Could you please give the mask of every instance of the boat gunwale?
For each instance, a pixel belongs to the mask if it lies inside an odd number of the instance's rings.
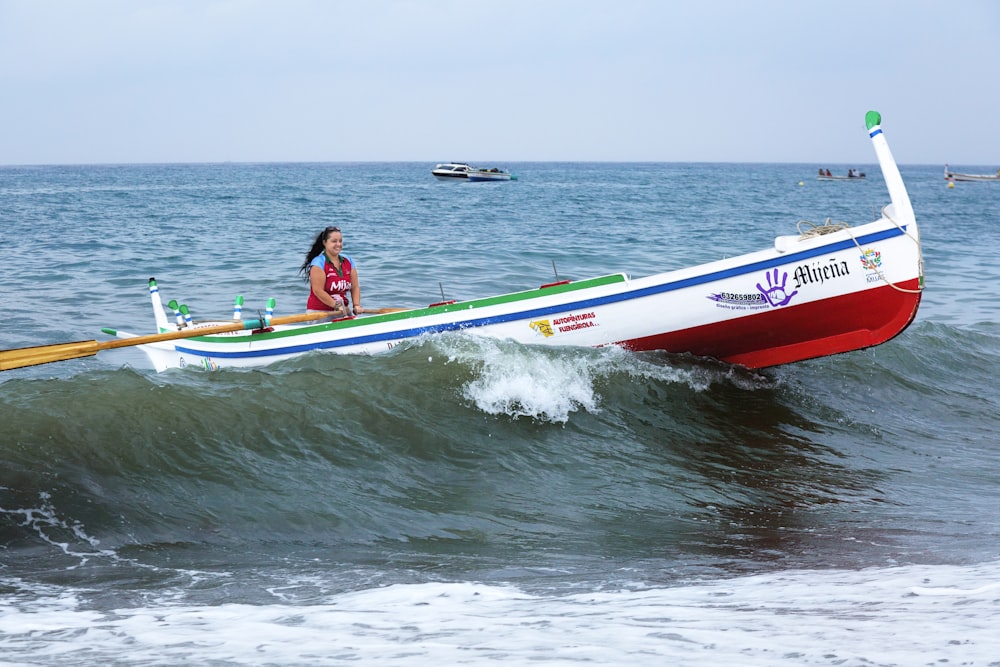
[[[574,281],[543,286],[529,290],[463,301],[422,307],[391,313],[386,313],[359,318],[349,317],[326,322],[289,325],[282,329],[250,331],[256,341],[268,340],[357,327],[455,312],[478,309],[553,295],[627,282],[628,278],[623,272]],[[192,336],[186,340],[216,343],[246,343],[246,335],[234,336],[230,334],[209,334],[202,336]],[[241,335],[249,332],[234,332]],[[318,313],[317,317],[323,317],[323,313]]]

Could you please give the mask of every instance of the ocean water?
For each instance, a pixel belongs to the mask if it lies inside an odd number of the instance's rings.
[[[927,287],[915,322],[898,338],[873,349],[756,371],[683,355],[531,347],[454,335],[430,338],[372,357],[315,354],[260,369],[155,373],[140,351],[124,347],[83,359],[0,373],[0,665],[307,665],[580,664],[603,665],[1000,665],[1000,399],[1000,319],[997,308],[1000,184],[964,183],[948,188],[939,165],[909,165],[889,134],[922,231]],[[346,251],[358,264],[366,307],[405,307],[481,296],[620,271],[640,276],[761,249],[802,221],[866,223],[889,201],[877,164],[851,165],[869,174],[865,182],[817,182],[815,164],[507,164],[520,180],[501,184],[440,183],[424,163],[65,166],[0,167],[0,349],[107,338],[101,327],[153,332],[146,280],[156,276],[164,299],[188,304],[195,319],[228,317],[238,294],[251,314],[273,296],[279,315],[304,311],[306,288],[297,271],[315,233],[330,223],[344,228]]]

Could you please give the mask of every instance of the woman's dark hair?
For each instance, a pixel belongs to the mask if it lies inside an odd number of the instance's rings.
[[[340,228],[335,226],[328,226],[318,234],[306,256],[304,261],[300,268],[299,272],[304,275],[307,280],[309,276],[309,268],[313,259],[323,253],[324,249],[324,245],[331,232],[341,232]]]

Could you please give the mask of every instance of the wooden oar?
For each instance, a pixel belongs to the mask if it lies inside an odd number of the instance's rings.
[[[236,322],[214,325],[201,326],[164,333],[145,335],[100,342],[95,340],[29,347],[0,351],[0,371],[91,356],[102,350],[160,342],[206,335],[262,328],[268,326],[320,320],[330,317],[323,313],[304,313],[272,318],[264,322],[258,319],[250,319]],[[408,310],[403,308],[385,308],[366,311],[370,313],[379,314]]]

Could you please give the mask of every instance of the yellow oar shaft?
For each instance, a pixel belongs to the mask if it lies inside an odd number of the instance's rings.
[[[0,371],[89,356],[93,356],[99,351],[98,342],[94,340],[52,345],[40,346],[0,351]]]
[[[31,347],[0,351],[0,371],[91,356],[102,350],[147,344],[214,334],[260,328],[265,325],[259,320],[254,319],[230,323],[195,327],[169,332],[137,336],[100,342],[93,340]],[[305,313],[271,318],[266,324],[279,325],[320,320],[330,316],[323,313]],[[402,311],[407,309],[385,308],[370,312],[377,314]]]
[[[101,350],[138,345],[211,334],[242,330],[244,326],[238,323],[224,325],[200,327],[165,333],[140,336],[101,342],[94,340],[32,347],[0,351],[0,371],[96,355]]]

